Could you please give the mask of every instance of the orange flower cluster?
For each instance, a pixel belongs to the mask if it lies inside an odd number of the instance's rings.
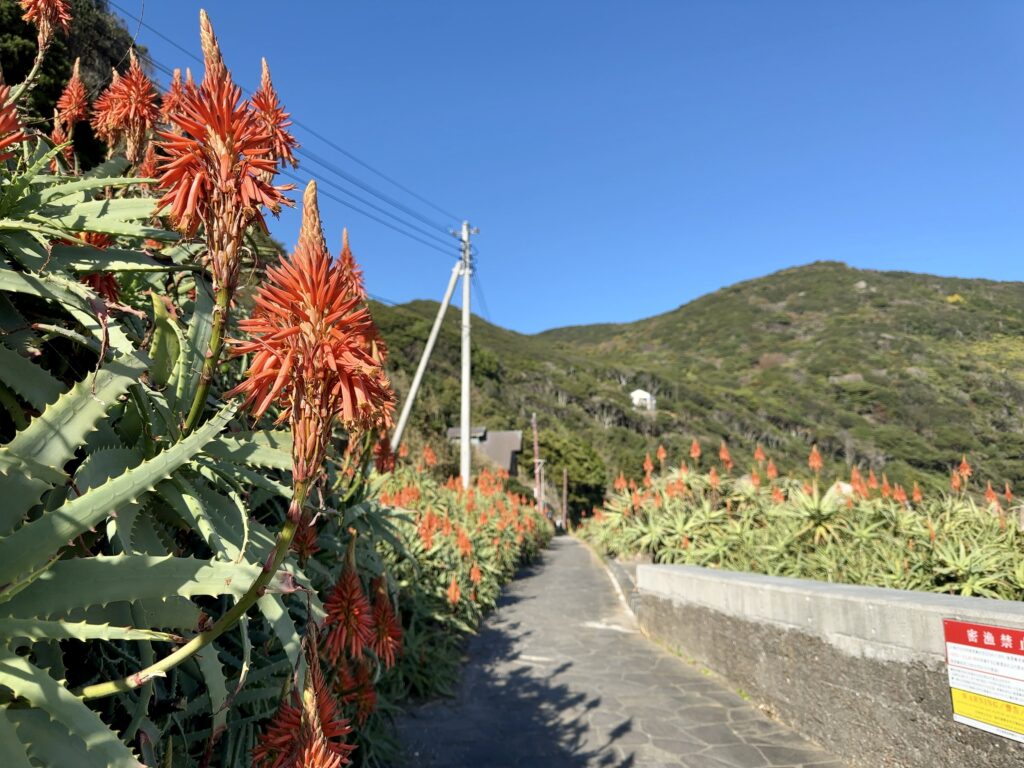
[[[820,473],[824,465],[823,460],[816,444],[813,444],[808,459],[808,465],[811,471],[817,475]]]
[[[253,763],[257,768],[291,768],[296,765],[320,768],[337,768],[350,763],[349,756],[356,746],[345,742],[352,730],[349,721],[341,716],[337,700],[324,681],[313,630],[306,642],[307,671],[302,691],[293,691],[289,699],[282,701],[277,713],[259,737],[252,753]]]
[[[283,195],[292,185],[275,186],[271,183],[281,157],[276,152],[282,139],[268,129],[266,116],[241,98],[241,90],[233,81],[225,65],[209,19],[202,10],[199,22],[206,75],[198,87],[188,78],[184,84],[174,83],[168,100],[175,102],[172,110],[164,109],[171,128],[156,133],[163,157],[158,167],[158,186],[165,192],[156,205],[157,211],[168,208],[174,226],[188,236],[194,235],[201,224],[205,229],[215,289],[233,291],[238,279],[239,248],[244,231],[254,222],[265,228],[262,209],[277,213],[282,205],[292,203]]]
[[[27,136],[18,114],[16,105],[9,101],[10,95],[10,87],[3,84],[2,78],[0,78],[0,162],[7,160],[15,154],[9,149],[15,145],[26,140]]]
[[[38,46],[43,51],[49,44],[55,30],[59,29],[65,35],[69,34],[71,21],[70,3],[66,0],[20,0],[20,4],[24,13],[22,19],[37,26],[38,34]]]
[[[732,458],[726,442],[723,440],[720,445],[719,454],[719,459],[727,472],[731,471],[733,464]]]
[[[149,133],[158,118],[157,91],[152,82],[145,74],[133,49],[130,53],[130,65],[125,75],[121,76],[115,71],[110,86],[96,99],[92,124],[97,136],[112,149],[123,139],[126,145],[126,155],[133,165],[139,165],[146,153]]]
[[[269,67],[265,58],[262,61],[262,71],[260,87],[252,96],[251,103],[257,117],[262,124],[264,130],[270,137],[271,149],[272,153],[282,168],[286,165],[297,167],[294,151],[298,146],[298,142],[287,129],[292,125],[289,116],[280,103],[272,83]],[[264,175],[264,181],[269,183],[273,178],[273,173]]]
[[[305,193],[302,226],[294,254],[268,270],[255,299],[255,310],[238,324],[250,337],[249,341],[232,340],[232,353],[253,355],[245,380],[225,395],[245,394],[244,404],[259,418],[275,401],[283,408],[277,422],[290,421],[293,435],[293,477],[296,482],[309,480],[321,469],[335,421],[340,420],[348,429],[375,429],[389,425],[395,400],[385,373],[366,350],[364,341],[374,333],[368,309],[349,291],[346,276],[338,261],[333,263],[324,242],[317,204],[315,183],[311,182]]]

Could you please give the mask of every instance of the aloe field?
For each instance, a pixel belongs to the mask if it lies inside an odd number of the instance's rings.
[[[22,110],[51,47],[69,26],[69,3],[25,0],[20,6],[38,32],[34,66],[22,83],[0,85],[0,696],[0,764],[7,766],[254,766],[377,764],[396,753],[388,722],[398,702],[441,694],[452,681],[461,643],[522,561],[534,555],[550,533],[547,524],[497,476],[484,472],[468,491],[435,475],[433,451],[395,456],[387,439],[396,401],[384,368],[388,353],[370,315],[360,271],[347,241],[336,258],[324,242],[315,184],[301,193],[302,227],[294,252],[268,259],[267,217],[293,202],[290,186],[274,182],[296,145],[264,61],[260,88],[247,100],[233,80],[205,12],[199,25],[206,70],[196,77],[176,71],[170,90],[160,94],[132,52],[125,71],[91,102],[76,64],[45,131]],[[86,169],[71,138],[84,120],[106,144],[106,160]]]
[[[948,492],[925,495],[916,485],[908,490],[869,470],[864,474],[855,466],[848,478],[834,479],[822,477],[823,460],[816,446],[812,448],[806,467],[785,476],[759,445],[743,467],[736,466],[726,443],[721,444],[716,461],[705,456],[695,440],[688,456],[678,467],[665,468],[666,451],[657,451],[662,468],[658,473],[648,454],[641,483],[618,477],[613,495],[581,523],[580,535],[608,556],[646,556],[659,563],[686,564],[818,580],[1014,600],[1024,598],[1024,533],[1021,529],[1021,511],[1008,484],[999,490],[972,482],[974,470],[965,457],[952,465]]]

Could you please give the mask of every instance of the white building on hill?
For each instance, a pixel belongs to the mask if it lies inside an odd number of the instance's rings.
[[[634,409],[655,410],[656,406],[656,398],[648,391],[640,389],[636,389],[629,393]]]

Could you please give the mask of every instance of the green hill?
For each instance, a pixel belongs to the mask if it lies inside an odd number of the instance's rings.
[[[542,451],[559,478],[561,462],[592,487],[621,471],[639,477],[644,452],[664,443],[673,465],[681,461],[694,437],[715,454],[720,440],[727,439],[737,464],[743,469],[756,442],[761,442],[783,471],[803,467],[811,443],[816,441],[835,473],[853,464],[887,473],[892,480],[944,489],[951,464],[966,452],[982,477],[996,482],[1024,480],[1024,284],[853,269],[838,262],[818,262],[724,288],[665,314],[632,323],[566,327],[531,336],[514,333],[474,318],[474,424],[528,430],[530,413],[536,410],[542,429]],[[450,313],[412,421],[421,435],[436,435],[458,421],[458,313]],[[405,392],[437,306],[433,301],[396,306],[374,305],[374,314],[391,349],[394,383]],[[659,409],[652,413],[632,410],[628,392],[639,387],[655,393]],[[594,490],[577,487],[579,503]]]

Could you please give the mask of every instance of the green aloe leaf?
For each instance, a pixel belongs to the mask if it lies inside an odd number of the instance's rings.
[[[5,651],[0,651],[0,684],[10,689],[14,695],[25,700],[34,708],[42,711],[68,728],[69,732],[81,738],[85,745],[85,752],[81,754],[77,765],[116,766],[141,766],[140,762],[109,727],[78,697],[43,671],[34,666],[24,658]]]
[[[233,406],[226,406],[192,435],[150,459],[54,510],[48,510],[38,519],[23,526],[12,534],[0,540],[0,584],[7,584],[16,579],[23,579],[36,569],[44,565],[67,542],[101,522],[121,505],[133,501],[187,462],[224,428],[234,414]]]

